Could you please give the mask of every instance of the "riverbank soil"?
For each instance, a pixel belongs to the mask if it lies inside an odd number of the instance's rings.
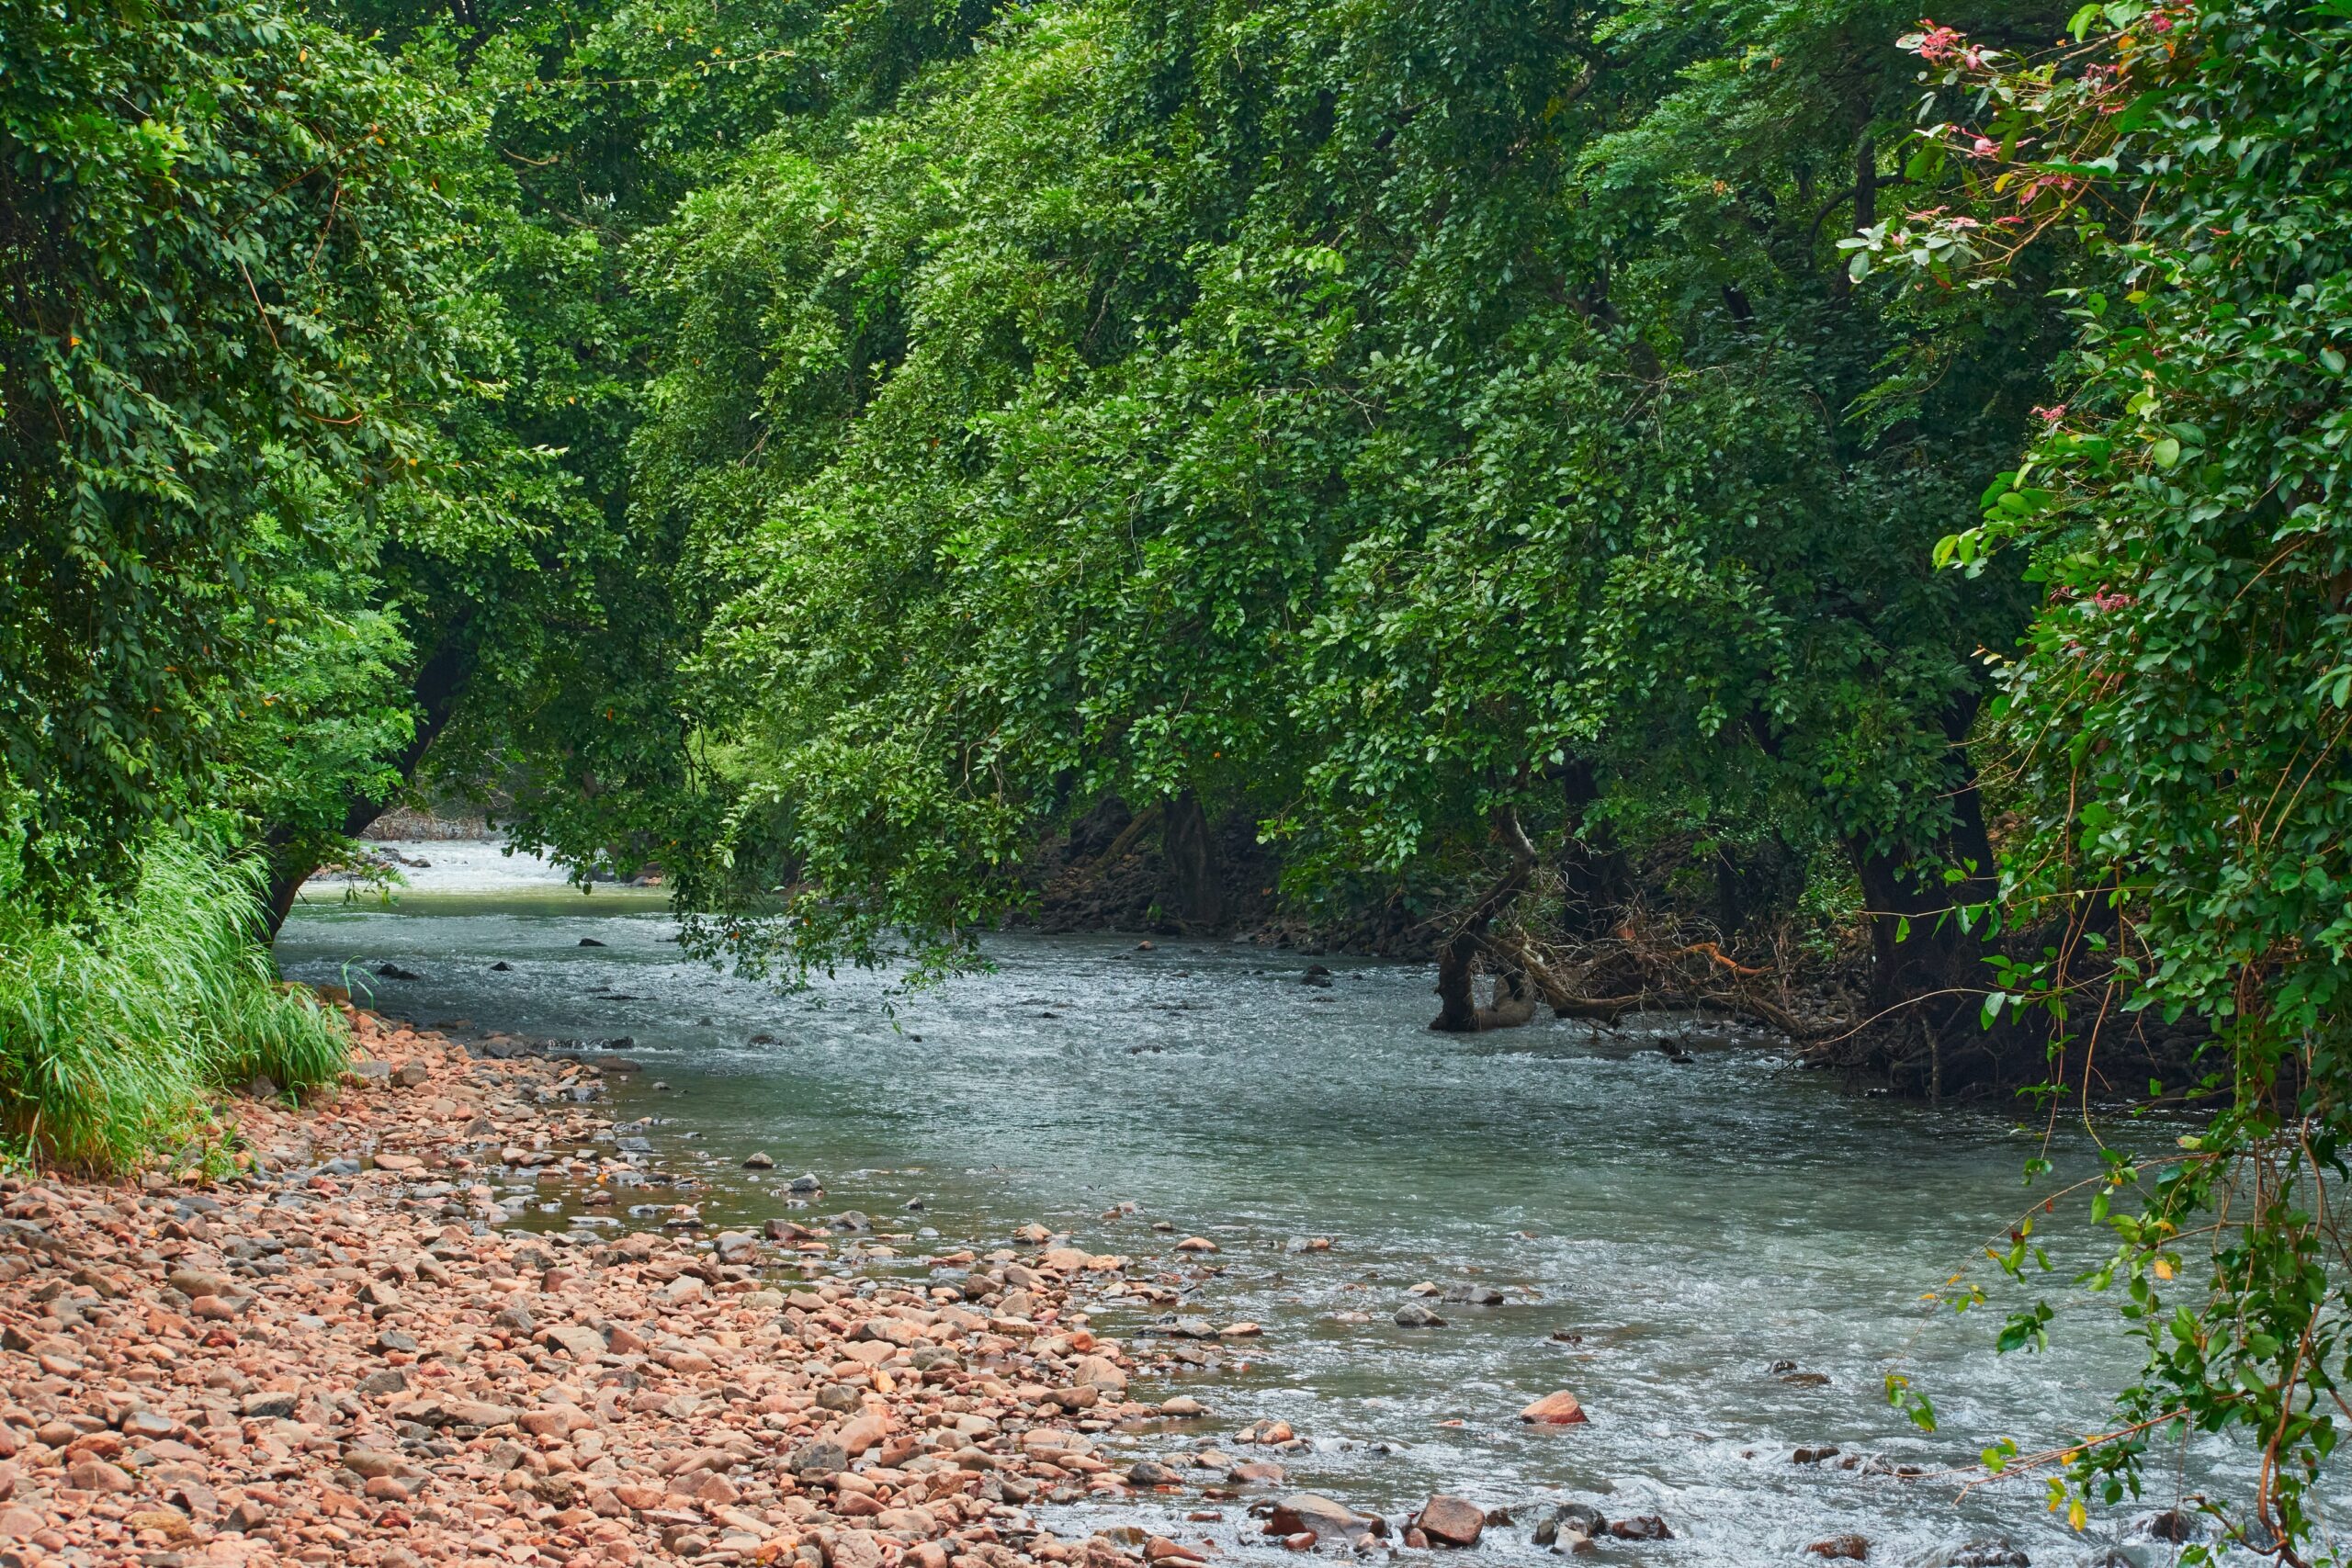
[[[630,1168],[595,1112],[596,1066],[532,1059],[480,1060],[445,1037],[357,1014],[360,1057],[341,1089],[305,1108],[240,1100],[232,1110],[248,1150],[246,1174],[220,1185],[153,1176],[128,1187],[10,1179],[0,1197],[0,1563],[52,1564],[628,1564],[649,1560],[797,1563],[814,1568],[1010,1568],[1013,1562],[1183,1563],[1204,1550],[1160,1537],[1061,1541],[1030,1517],[1031,1500],[1115,1499],[1159,1483],[1118,1473],[1091,1452],[1091,1434],[1134,1420],[1182,1422],[1200,1407],[1181,1397],[1157,1408],[1128,1396],[1129,1356],[1065,1308],[1070,1284],[1127,1264],[1046,1243],[933,1260],[962,1281],[913,1288],[841,1274],[779,1283],[784,1266],[820,1259],[831,1244],[791,1222],[694,1243],[650,1232],[578,1240],[492,1228],[508,1218],[476,1178],[493,1167],[537,1167],[541,1180],[621,1186]]]

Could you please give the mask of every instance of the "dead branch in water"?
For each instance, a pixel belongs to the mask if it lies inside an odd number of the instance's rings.
[[[1497,1007],[1478,1010],[1479,1029],[1504,1027],[1527,1021],[1532,1009],[1509,1008],[1504,1001],[1530,989],[1557,1016],[1611,1022],[1642,1011],[1702,1011],[1747,1020],[1778,1031],[1801,1045],[1828,1038],[1838,1031],[1835,1022],[1808,1022],[1764,987],[1776,973],[1768,965],[1744,964],[1724,952],[1719,940],[1690,941],[1685,928],[1653,929],[1638,911],[1628,911],[1611,937],[1569,949],[1540,942],[1516,927],[1492,929],[1485,920],[1457,931],[1454,941],[1498,979]],[[1509,888],[1523,875],[1527,863],[1521,859],[1497,887]],[[1493,919],[1491,893],[1480,910]]]

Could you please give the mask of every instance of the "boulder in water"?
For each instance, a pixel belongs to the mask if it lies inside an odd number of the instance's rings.
[[[1432,1327],[1446,1326],[1446,1320],[1420,1302],[1413,1301],[1406,1303],[1394,1314],[1394,1322],[1402,1327]]]
[[[1587,1423],[1589,1419],[1575,1394],[1564,1390],[1548,1394],[1526,1406],[1519,1413],[1521,1421],[1537,1425],[1564,1426]]]
[[[1608,1531],[1608,1521],[1598,1508],[1585,1503],[1568,1502],[1558,1506],[1550,1517],[1539,1522],[1532,1532],[1532,1543],[1538,1546],[1553,1546],[1566,1537],[1574,1541],[1589,1542]],[[1572,1551],[1577,1549],[1571,1543],[1563,1549]]]
[[[1264,1534],[1288,1539],[1306,1533],[1325,1540],[1342,1540],[1358,1548],[1367,1544],[1372,1538],[1387,1534],[1385,1523],[1375,1517],[1359,1514],[1323,1495],[1305,1493],[1286,1495],[1274,1503],[1265,1523]]]
[[[1442,1494],[1430,1497],[1421,1509],[1417,1521],[1419,1531],[1434,1544],[1461,1548],[1476,1546],[1482,1535],[1485,1521],[1483,1511],[1471,1502],[1456,1495]]]
[[[2126,1530],[2125,1540],[2180,1544],[2197,1540],[2201,1533],[2197,1517],[2187,1509],[2173,1508],[2144,1515],[2132,1521]]]
[[[1610,1534],[1617,1539],[1642,1540],[1674,1540],[1674,1534],[1659,1517],[1653,1515],[1637,1517],[1611,1522],[1608,1528]]]

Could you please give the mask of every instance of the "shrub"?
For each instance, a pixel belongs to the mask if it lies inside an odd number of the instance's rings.
[[[18,898],[0,902],[0,1126],[31,1158],[99,1170],[130,1169],[202,1122],[207,1091],[262,1075],[290,1089],[332,1080],[347,1060],[348,1035],[341,1017],[305,992],[279,985],[261,938],[263,863],[255,857],[225,858],[187,839],[164,838],[146,846],[133,894],[65,919],[47,918]]]

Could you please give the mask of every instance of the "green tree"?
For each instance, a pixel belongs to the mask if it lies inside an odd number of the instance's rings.
[[[0,23],[0,788],[26,841],[21,890],[51,901],[129,874],[146,825],[207,806],[200,780],[225,722],[220,699],[254,671],[272,637],[274,562],[330,563],[368,550],[391,512],[428,507],[441,411],[471,395],[462,238],[453,192],[480,128],[465,106],[326,27],[254,0],[188,0],[188,4],[8,5]]]
[[[1835,239],[1905,178],[1892,160],[1914,94],[1885,6],[1590,9],[1464,3],[1431,7],[1046,6],[998,24],[978,56],[922,79],[899,110],[832,142],[780,135],[692,201],[650,250],[646,283],[677,311],[640,451],[640,505],[721,520],[702,558],[737,588],[706,641],[697,710],[737,795],[727,851],[747,886],[797,879],[789,931],[801,957],[879,956],[895,933],[966,934],[1021,899],[1018,863],[1039,831],[1115,793],[1200,828],[1236,810],[1284,838],[1296,894],[1382,877],[1430,910],[1483,908],[1521,874],[1521,853],[1570,860],[1602,832],[1691,833],[1849,859],[1881,918],[1881,989],[1889,1000],[1936,988],[1964,954],[1940,872],[1990,873],[1962,742],[1984,689],[1974,649],[2013,637],[2026,608],[2013,580],[1939,578],[1928,556],[2021,434],[2053,341],[2047,306],[1989,301],[1961,327],[1850,290]],[[1912,386],[1881,389],[1885,356],[1930,340],[1947,361]],[[2002,8],[1996,25],[2047,29],[2055,19]]]

